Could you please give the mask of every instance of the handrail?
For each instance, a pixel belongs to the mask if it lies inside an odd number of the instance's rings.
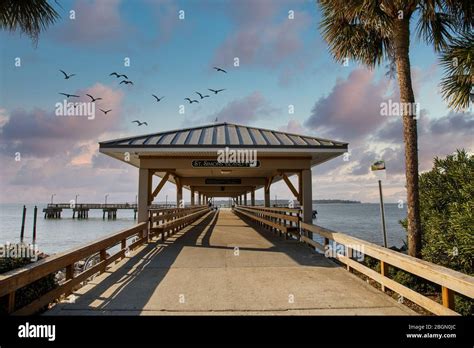
[[[280,214],[272,212],[269,210],[255,209],[254,207],[250,206],[237,206],[236,209],[239,209],[263,216],[270,217],[287,221],[290,221],[298,223],[300,221],[300,217],[298,215],[294,215]]]
[[[388,288],[433,313],[440,315],[459,315],[454,309],[453,291],[471,298],[474,298],[474,277],[442,266],[382,247],[372,243],[315,225],[301,222],[301,230],[318,234],[325,239],[324,246],[302,234],[301,240],[325,252],[328,250],[329,240],[345,246],[345,255],[338,253],[332,253],[335,258],[347,265],[348,270],[352,268],[375,280],[382,285],[382,289]],[[388,277],[387,269],[390,265],[439,285],[442,287],[442,305],[410,289]],[[381,261],[381,274],[351,258],[351,252],[356,248],[360,248],[359,252]]]
[[[161,221],[169,220],[185,216],[194,211],[209,208],[206,206],[193,206],[191,207],[185,208],[163,209],[154,210],[150,210],[150,221],[153,223]]]
[[[251,208],[256,210],[269,211],[276,211],[294,213],[301,213],[301,209],[297,208],[293,208],[273,207],[269,207],[257,206],[241,205],[237,205],[237,207],[244,207]]]
[[[283,211],[288,213],[288,214],[272,212],[276,209],[274,208],[259,207],[238,205],[234,207],[234,211],[245,216],[270,229],[280,234],[284,234],[287,239],[291,235],[299,239],[299,225],[301,217],[299,209],[294,209],[282,210],[285,208],[277,208],[277,211]],[[296,213],[296,216],[291,214]]]
[[[56,288],[45,294],[36,300],[17,311],[15,314],[27,314],[32,313],[63,295],[72,292],[73,288],[96,273],[105,271],[107,265],[124,257],[127,250],[132,250],[147,241],[148,237],[148,222],[142,222],[132,227],[104,237],[92,242],[65,252],[50,256],[36,262],[0,275],[0,297],[8,296],[8,305],[7,312],[12,313],[15,308],[15,291],[35,281],[57,272],[66,268],[66,280]],[[99,254],[100,262],[91,268],[75,276],[74,271],[75,263],[89,257]],[[107,250],[115,246],[120,243],[121,247],[120,251],[111,256],[107,256]],[[128,239],[135,236],[139,239],[127,246]]]

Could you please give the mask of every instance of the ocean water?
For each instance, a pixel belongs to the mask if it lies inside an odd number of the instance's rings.
[[[37,239],[36,243],[40,251],[50,254],[61,252],[132,226],[137,222],[133,218],[133,210],[118,210],[116,220],[102,220],[102,210],[89,210],[89,219],[85,220],[72,219],[72,210],[63,210],[61,219],[44,219],[42,210],[47,204],[38,204],[37,233]],[[381,245],[383,244],[380,219],[380,208],[378,204],[367,204],[317,204],[312,207],[318,211],[317,218],[314,223],[321,226]],[[22,204],[0,204],[0,244],[17,243],[20,239]],[[385,204],[388,245],[400,247],[406,239],[406,234],[398,222],[406,216],[406,208],[401,209],[395,204]],[[32,243],[33,214],[34,205],[27,205],[27,214],[25,224],[25,243]]]

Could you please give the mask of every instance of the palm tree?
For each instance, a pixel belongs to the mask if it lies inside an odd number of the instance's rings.
[[[417,19],[416,29],[418,37],[434,47],[437,52],[447,48],[449,41],[459,33],[472,29],[473,21],[471,0],[319,0],[322,11],[321,29],[335,60],[341,62],[346,59],[353,59],[371,68],[386,60],[392,61],[396,67],[401,100],[402,105],[414,105],[415,100],[412,86],[409,54],[410,40],[410,22],[412,18]],[[419,206],[417,136],[417,122],[414,114],[409,112],[409,108],[403,108],[403,134],[405,146],[405,157],[407,200],[408,239],[409,255],[416,257],[421,257],[421,226]]]
[[[448,102],[448,106],[456,110],[462,110],[468,108],[470,100],[473,96],[472,90],[474,74],[474,32],[468,32],[462,34],[459,38],[455,38],[449,43],[448,47],[441,55],[441,63],[444,68],[445,76],[442,80],[441,85],[443,98]]]
[[[0,3],[0,28],[4,30],[14,31],[18,30],[23,33],[25,33],[32,39],[35,44],[38,42],[39,33],[55,22],[59,17],[59,15],[53,7],[49,4],[47,0],[30,0],[26,1],[10,0],[2,0]]]

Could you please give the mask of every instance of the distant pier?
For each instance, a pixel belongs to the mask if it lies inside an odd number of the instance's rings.
[[[117,210],[134,210],[134,219],[136,219],[137,211],[137,204],[124,203],[116,204],[85,203],[81,204],[61,203],[53,204],[49,203],[43,210],[45,220],[46,219],[60,219],[63,209],[72,209],[73,213],[72,218],[83,219],[88,219],[89,214],[89,210],[102,210],[103,214],[103,218],[105,221],[106,215],[108,220],[115,220],[117,217]],[[162,204],[153,204],[150,208],[155,209],[175,206],[170,204],[166,205]]]

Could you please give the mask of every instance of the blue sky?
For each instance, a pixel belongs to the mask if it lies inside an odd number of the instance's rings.
[[[315,168],[313,180],[321,184],[314,198],[343,198],[375,201],[377,196],[366,191],[372,185],[372,179],[365,170],[371,157],[385,155],[394,165],[388,183],[388,201],[397,201],[404,198],[404,177],[399,162],[403,160],[403,143],[395,137],[387,143],[379,134],[396,134],[397,120],[380,120],[380,115],[364,115],[366,110],[377,110],[380,99],[397,97],[396,81],[386,80],[384,65],[372,72],[351,61],[348,68],[335,63],[318,29],[321,14],[314,1],[259,0],[231,1],[76,0],[60,2],[61,19],[42,33],[37,48],[25,34],[1,32],[0,120],[2,129],[2,181],[6,192],[28,188],[28,179],[47,165],[49,170],[38,177],[36,188],[16,200],[42,200],[52,188],[56,170],[63,172],[61,184],[68,196],[79,189],[86,191],[92,201],[101,195],[108,178],[130,176],[117,194],[117,200],[124,200],[137,189],[133,169],[101,167],[96,143],[101,140],[203,124],[216,119],[266,128],[286,130],[351,142],[352,156],[350,164],[338,162]],[[433,156],[447,154],[462,146],[472,150],[472,113],[453,113],[448,110],[437,91],[442,72],[433,49],[413,38],[411,46],[412,73],[417,100],[424,111],[420,126],[420,163],[422,171],[428,169]],[[63,100],[58,92],[83,93],[88,91],[108,95],[98,106],[112,110],[112,116],[86,125],[62,122],[61,127],[54,123],[54,104]],[[207,92],[207,88],[226,88],[225,92],[190,107],[184,97],[198,98],[194,91]],[[127,74],[135,86],[118,85],[119,80],[108,75],[113,71]],[[89,176],[86,187],[75,187],[66,177]],[[130,123],[136,119],[149,122],[146,129]],[[65,81],[59,69],[78,75]],[[31,137],[43,143],[44,152],[32,145]],[[211,68],[216,64],[228,70],[228,74],[216,72]],[[454,139],[447,147],[438,146],[439,139]],[[436,125],[446,126],[442,134],[431,134]],[[362,126],[352,134],[352,120],[357,119]],[[21,163],[13,162],[12,157],[17,151],[23,155]],[[283,196],[289,195],[283,186],[274,189]],[[233,57],[240,58],[240,67],[233,67]],[[166,97],[157,104],[151,94]],[[295,105],[295,114],[288,114],[288,105]],[[15,67],[14,60],[21,57],[21,67]],[[185,105],[185,115],[177,111],[181,104]],[[125,57],[130,58],[130,67],[123,66]],[[69,19],[70,10],[75,11],[76,20]],[[288,11],[295,11],[294,19],[288,19]],[[186,19],[177,18],[182,10]],[[50,150],[61,145],[61,151]],[[29,124],[28,119],[41,120]],[[94,180],[99,174],[104,179]]]

